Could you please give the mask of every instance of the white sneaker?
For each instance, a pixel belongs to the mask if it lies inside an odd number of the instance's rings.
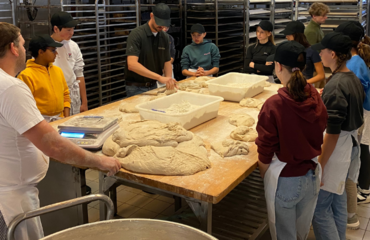
[[[358,187],[357,200],[357,204],[363,204],[370,203],[370,192],[369,190],[364,190]],[[369,193],[367,193],[368,191]]]
[[[352,218],[348,218],[347,221],[347,228],[351,229],[356,230],[360,228],[360,224],[359,220],[357,216],[357,214],[355,214]]]

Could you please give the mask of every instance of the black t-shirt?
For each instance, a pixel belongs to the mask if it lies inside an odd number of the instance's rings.
[[[170,51],[170,46],[169,39],[168,35],[164,32],[158,32],[156,36],[152,33],[148,23],[145,24],[134,29],[130,34],[127,40],[126,55],[129,56],[135,56],[139,57],[138,62],[151,71],[161,75],[163,74],[164,64],[171,60]],[[126,81],[133,82],[139,82],[143,83],[152,81],[154,80],[141,76],[134,72],[129,70],[126,61],[125,76]]]
[[[267,43],[263,44],[258,43],[257,46],[255,44],[248,47],[246,58],[246,65],[247,67],[245,71],[247,73],[263,75],[272,75],[274,69],[274,65],[266,65],[266,58],[270,55],[275,54],[276,48],[274,44],[269,41]],[[250,68],[249,66],[250,62],[254,62],[255,64],[254,68]],[[259,72],[256,71],[258,70]]]
[[[303,72],[304,77],[307,79],[307,80],[312,78],[315,70],[315,68],[314,64],[318,62],[321,62],[321,58],[318,52],[313,49],[310,47],[306,49],[306,66],[304,71]]]
[[[341,130],[348,131],[352,131],[358,129],[363,123],[363,104],[365,97],[365,93],[361,82],[353,72],[340,72],[333,75],[324,88],[322,96],[322,99],[327,109],[328,114],[327,133],[332,134],[340,134]]]

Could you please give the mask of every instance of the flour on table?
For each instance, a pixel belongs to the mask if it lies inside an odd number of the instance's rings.
[[[234,115],[230,116],[229,121],[229,123],[238,127],[239,126],[245,126],[250,127],[254,125],[255,121],[253,117],[247,114],[236,114],[238,115]]]
[[[233,139],[248,142],[254,142],[258,135],[257,131],[252,128],[251,128],[244,126],[240,126],[242,127],[238,127],[233,131],[231,132],[230,137]]]
[[[271,85],[271,83],[266,81],[264,87],[270,87]]]
[[[229,157],[237,155],[247,155],[249,152],[249,148],[247,144],[243,142],[229,139],[225,139],[225,140],[221,142],[217,142],[211,145],[212,149],[222,157]]]
[[[151,101],[158,99],[166,96],[168,95],[164,93],[160,93],[156,96],[153,96],[148,100]]]
[[[262,103],[263,103],[263,102],[257,99],[251,98],[245,98],[241,100],[239,104],[241,105],[239,106],[251,108],[255,108]]]
[[[136,105],[138,104],[128,103],[123,103],[119,108],[119,109],[121,112],[130,113],[138,113],[139,111],[140,110],[136,109]]]
[[[149,121],[141,121],[133,122],[128,124],[123,128],[118,129],[117,131],[113,133],[112,140],[118,144],[122,147],[126,147],[130,145],[147,146],[171,146],[176,147],[180,142],[192,140],[193,134],[183,128],[180,124],[176,123],[170,123],[166,124],[161,122],[148,120]]]
[[[201,106],[191,104],[191,103],[187,101],[182,101],[184,102],[173,104],[170,107],[162,109],[156,109],[164,112],[168,114],[177,114],[186,113],[191,111],[200,107]]]

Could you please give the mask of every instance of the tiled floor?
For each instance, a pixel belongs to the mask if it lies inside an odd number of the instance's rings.
[[[120,186],[117,190],[117,198],[118,216],[125,218],[143,218],[166,219],[174,213],[174,200],[170,198],[158,195],[154,195],[146,193],[140,190],[124,186]],[[347,230],[347,240],[370,240],[370,226],[369,222],[370,218],[370,204],[358,205],[357,213],[360,218],[360,230]],[[98,172],[94,170],[87,170],[86,175],[87,181],[87,185],[92,188],[92,193],[97,193],[99,189],[98,180]],[[99,220],[99,206],[98,202],[93,202],[88,205],[89,209],[89,222],[94,222]],[[307,240],[315,240],[315,239],[312,229]],[[263,239],[269,239],[269,236]]]

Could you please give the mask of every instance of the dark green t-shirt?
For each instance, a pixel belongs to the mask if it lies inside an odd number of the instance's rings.
[[[170,53],[169,44],[169,40],[168,35],[164,32],[158,32],[156,36],[152,33],[148,23],[145,24],[134,29],[130,34],[127,40],[126,55],[129,56],[135,56],[139,57],[138,62],[151,71],[161,75],[163,74],[164,64],[171,60]],[[154,80],[141,76],[134,72],[129,70],[126,61],[125,76],[126,81],[133,82],[138,82],[143,83],[152,81]]]

